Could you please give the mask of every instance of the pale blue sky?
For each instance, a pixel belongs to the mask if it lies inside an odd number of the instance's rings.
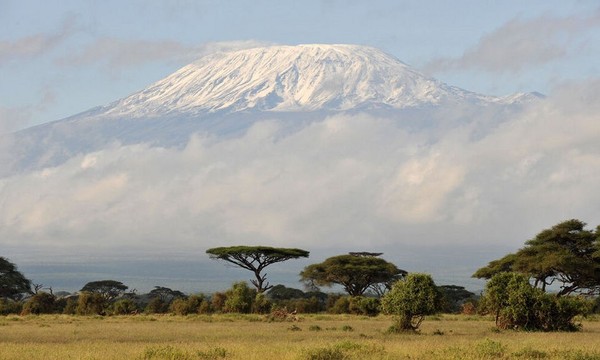
[[[0,8],[0,131],[5,132],[44,122],[60,119],[125,96],[146,86],[200,56],[217,48],[233,48],[260,43],[296,44],[303,43],[353,43],[378,47],[426,73],[448,83],[473,91],[496,95],[534,91],[547,93],[563,81],[596,78],[600,72],[600,7],[597,1],[350,1],[99,1],[53,1],[1,0]]]

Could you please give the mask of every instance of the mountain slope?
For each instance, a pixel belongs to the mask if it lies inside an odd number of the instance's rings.
[[[221,111],[231,112],[252,110],[269,111],[288,111],[345,110],[360,108],[377,108],[382,107],[401,108],[438,104],[449,101],[461,101],[474,102],[499,100],[492,97],[480,95],[446,85],[434,79],[428,78],[396,59],[374,48],[352,45],[300,45],[264,47],[211,55],[185,67],[144,90],[112,104],[103,110],[106,114],[122,116],[161,116],[175,112],[192,114]]]
[[[433,124],[443,122],[445,128],[475,120],[483,108],[499,114],[494,121],[501,122],[525,104],[539,97],[535,94],[516,94],[501,98],[473,93],[427,77],[398,60],[375,48],[353,45],[300,45],[264,47],[209,55],[138,92],[103,107],[98,107],[65,119],[23,130],[15,134],[14,152],[20,156],[11,169],[7,166],[0,170],[0,176],[19,171],[57,165],[75,155],[97,150],[111,144],[130,144],[145,143],[162,146],[184,146],[192,133],[203,133],[220,138],[240,135],[254,123],[267,119],[277,119],[282,125],[283,133],[294,131],[310,123],[341,112],[348,114],[360,112],[374,116],[391,118],[400,126],[413,130],[429,127]],[[461,108],[460,113],[447,110],[455,106]],[[493,124],[478,124],[477,127],[488,128]]]

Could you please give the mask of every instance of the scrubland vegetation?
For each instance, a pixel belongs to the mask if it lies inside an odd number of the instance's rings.
[[[375,317],[324,314],[300,316],[295,320],[276,321],[265,315],[242,315],[238,314],[196,315],[184,316],[163,315],[97,316],[44,315],[40,316],[9,316],[0,318],[0,358],[5,359],[297,359],[561,359],[585,360],[600,359],[600,321],[596,318],[585,319],[581,332],[551,333],[496,330],[492,316],[447,315],[427,317],[418,332],[392,333],[386,331],[393,322],[391,317],[382,315]]]
[[[102,280],[86,283],[78,293],[55,294],[30,281],[8,259],[0,258],[0,359],[315,359],[596,359],[600,360],[600,249],[600,227],[593,231],[585,230],[582,221],[570,220],[543,231],[517,252],[491,262],[476,272],[475,276],[490,279],[480,296],[456,285],[437,286],[430,275],[407,272],[380,258],[380,253],[363,252],[334,256],[321,263],[308,266],[300,275],[306,286],[305,291],[267,283],[264,268],[272,264],[309,255],[306,250],[248,246],[208,249],[211,257],[231,263],[253,272],[252,287],[243,281],[234,283],[228,290],[211,294],[187,294],[165,287],[156,287],[146,295],[128,291],[128,286],[116,280]],[[347,294],[322,292],[319,286],[340,285]],[[560,291],[552,293],[546,289],[554,283],[560,284]]]

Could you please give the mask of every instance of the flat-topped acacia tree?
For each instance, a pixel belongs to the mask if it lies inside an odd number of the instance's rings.
[[[205,250],[211,259],[223,260],[245,269],[252,271],[257,279],[251,281],[259,293],[266,291],[272,287],[266,280],[266,274],[262,273],[265,268],[272,264],[298,258],[309,256],[309,251],[293,248],[278,248],[263,246],[233,246],[229,247],[218,247]]]

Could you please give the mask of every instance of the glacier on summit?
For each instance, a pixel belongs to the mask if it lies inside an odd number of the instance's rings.
[[[473,103],[502,102],[506,99],[481,95],[450,86],[425,76],[407,65],[375,48],[353,45],[318,45],[309,45],[261,47],[226,53],[219,53],[207,56],[187,66],[144,90],[112,104],[103,109],[104,114],[123,116],[159,116],[177,112],[182,113],[195,113],[225,111],[229,112],[257,110],[262,111],[297,111],[366,109],[379,107],[404,108],[464,101]]]

